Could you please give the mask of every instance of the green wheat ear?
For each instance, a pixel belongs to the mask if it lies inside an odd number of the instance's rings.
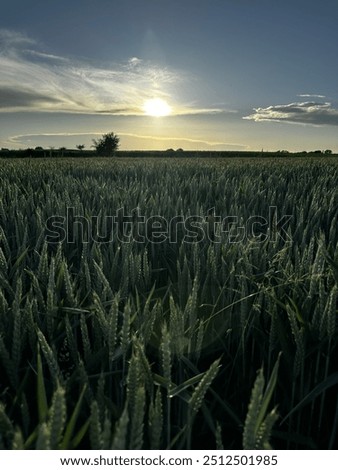
[[[189,402],[189,409],[191,410],[192,416],[196,415],[200,408],[202,404],[205,395],[216,376],[218,372],[220,363],[220,358],[213,362],[208,370],[204,375],[194,391]]]
[[[139,386],[135,394],[135,406],[132,414],[131,421],[130,437],[129,450],[135,450],[142,449],[143,443],[144,414],[145,410],[145,390],[144,386]]]
[[[116,426],[113,440],[111,449],[114,450],[126,450],[127,448],[127,436],[129,420],[128,408],[128,404],[126,401],[126,404],[122,414]]]
[[[125,357],[130,345],[130,337],[131,315],[131,306],[129,300],[128,302],[124,308],[122,325],[120,333],[120,343],[122,352],[124,357]]]
[[[188,403],[187,431],[186,435],[187,443],[187,448],[190,449],[192,448],[192,438],[193,424],[195,417],[202,405],[205,395],[210,387],[211,384],[215,378],[219,370],[220,358],[211,364],[210,368],[207,370],[194,390],[190,399]]]
[[[169,331],[165,322],[162,329],[162,340],[160,348],[161,349],[162,365],[162,370],[163,376],[166,382],[167,392],[168,396],[170,394],[171,382],[171,369],[172,365],[171,360],[171,340]]]
[[[156,392],[155,398],[154,402],[150,404],[149,411],[149,437],[151,449],[157,450],[160,449],[161,439],[162,434],[163,430],[163,413],[162,404],[161,391],[159,387]]]
[[[61,379],[61,375],[58,363],[56,357],[55,353],[49,345],[45,337],[41,331],[37,328],[37,336],[39,343],[40,347],[49,368],[51,377],[55,384]]]
[[[86,389],[86,385],[85,385],[82,390],[78,400],[68,423],[65,430],[64,435],[60,448],[65,450],[69,448],[71,446],[71,442],[77,421],[80,414]]]
[[[19,429],[18,428],[15,432],[12,443],[12,450],[24,450],[24,441],[21,430]]]
[[[116,347],[117,337],[118,319],[119,309],[120,293],[118,292],[115,296],[112,302],[108,317],[108,345],[109,365],[110,369],[112,366],[113,358],[115,351]]]
[[[99,408],[96,400],[93,400],[91,406],[90,429],[90,438],[91,448],[95,450],[103,449],[102,448],[102,441],[101,436],[102,430],[99,415]]]
[[[136,349],[136,353],[134,350],[129,363],[129,367],[126,381],[127,383],[127,398],[131,415],[132,417],[134,411],[136,407],[136,393],[142,381],[142,377],[139,356],[139,354]]]
[[[216,442],[216,449],[219,450],[224,450],[223,442],[222,441],[222,430],[221,426],[219,422],[217,422],[215,434]]]
[[[36,442],[36,450],[49,450],[51,449],[50,438],[50,429],[47,423],[42,423],[39,428],[38,435]]]
[[[264,449],[271,448],[269,441],[272,428],[278,418],[275,408],[267,415],[267,409],[268,407],[277,382],[278,369],[279,365],[280,355],[279,355],[266,388],[264,392],[265,379],[264,378],[263,369],[259,370],[252,390],[251,397],[245,422],[243,436],[243,450]]]
[[[52,404],[49,412],[50,416],[48,423],[48,425],[50,432],[50,445],[51,449],[58,449],[62,436],[66,420],[66,408],[65,389],[60,386],[56,390],[53,395]]]
[[[48,411],[48,406],[44,379],[40,348],[38,344],[37,363],[37,401],[39,421],[42,424],[46,418]]]

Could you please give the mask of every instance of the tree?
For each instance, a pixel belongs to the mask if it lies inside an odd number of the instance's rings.
[[[80,145],[76,145],[77,150],[80,152],[81,156],[83,156],[83,151],[85,147],[85,145],[83,144],[78,144]]]
[[[64,147],[60,147],[59,150],[59,151],[61,155],[61,157],[64,157],[64,152],[67,150],[66,147],[62,146]]]
[[[101,156],[105,156],[109,157],[113,156],[116,150],[118,149],[119,145],[119,140],[120,140],[118,136],[112,132],[110,133],[104,134],[101,138],[97,140],[93,139],[93,147],[95,147],[97,154]]]

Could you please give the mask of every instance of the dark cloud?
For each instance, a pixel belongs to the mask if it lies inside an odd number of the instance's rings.
[[[19,89],[7,87],[0,86],[0,109],[13,108],[32,107],[50,103],[51,104],[59,103],[61,101],[57,99],[32,90],[24,89]]]
[[[334,108],[330,103],[323,103],[312,101],[308,102],[299,102],[282,105],[276,105],[263,108],[256,108],[254,113],[243,118],[244,119],[252,120],[257,122],[268,121],[283,122],[299,124],[305,124],[317,126],[325,125],[338,126],[338,109]]]

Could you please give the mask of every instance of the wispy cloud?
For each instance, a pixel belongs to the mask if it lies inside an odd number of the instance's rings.
[[[152,144],[152,148],[182,147],[189,149],[208,149],[212,150],[231,149],[239,149],[243,150],[248,149],[248,145],[232,142],[218,141],[180,137],[155,136],[126,132],[119,132],[119,136],[132,141],[135,141],[136,145],[135,148],[141,148],[136,144],[142,140]],[[102,135],[100,132],[47,132],[48,133],[26,134],[13,135],[9,139],[9,143],[17,146],[28,147],[38,145],[53,145],[57,146],[66,145],[70,147],[75,146],[75,142],[86,141],[89,148],[92,139]]]
[[[21,52],[25,55],[29,56],[34,59],[41,61],[53,61],[53,62],[57,61],[66,62],[71,62],[68,58],[56,55],[43,52],[41,52],[31,49],[26,49]]]
[[[163,142],[185,142],[188,144],[195,144],[199,146],[195,148],[200,148],[200,144],[206,146],[215,148],[216,147],[228,148],[230,147],[246,149],[248,146],[243,144],[221,141],[214,141],[210,140],[196,139],[177,137],[163,137],[157,136],[142,135],[131,133],[124,133],[120,133],[121,136],[134,137],[138,139],[155,140]]]
[[[0,31],[0,51],[9,50],[13,51],[17,47],[21,47],[29,45],[35,45],[37,41],[20,32],[1,28]]]
[[[338,126],[338,109],[334,108],[331,103],[327,102],[323,103],[312,101],[308,101],[306,102],[298,102],[287,104],[270,106],[265,108],[256,108],[254,113],[243,118],[257,122],[268,121],[283,122],[299,124],[304,124],[316,126],[330,125],[331,126]]]
[[[325,95],[317,94],[300,94],[296,96],[299,96],[297,97],[308,98],[312,98],[325,99],[326,97]]]
[[[170,90],[185,79],[184,73],[154,64],[136,57],[127,58],[124,62],[105,65],[94,65],[83,60],[73,60],[46,52],[32,39],[14,31],[0,30],[0,112],[27,111],[43,111],[96,114],[142,115],[144,102],[155,97],[167,100],[173,109],[173,114],[201,114],[221,112],[225,110],[216,108],[210,109],[187,106],[175,107],[171,95]]]

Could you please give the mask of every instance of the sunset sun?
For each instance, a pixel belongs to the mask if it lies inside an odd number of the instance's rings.
[[[164,100],[159,98],[153,98],[155,99],[150,99],[146,101],[145,102],[143,108],[145,114],[149,116],[160,117],[169,115],[171,112],[171,108],[168,103]]]

